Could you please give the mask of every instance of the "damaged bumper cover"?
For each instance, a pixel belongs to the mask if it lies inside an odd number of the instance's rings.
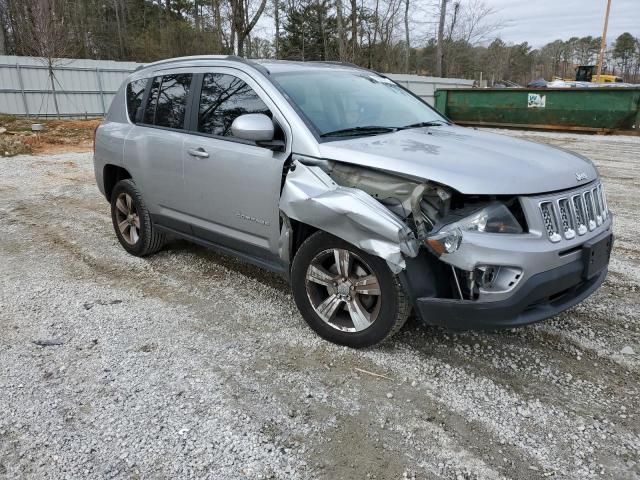
[[[511,328],[537,322],[556,315],[567,309],[580,303],[601,286],[607,275],[606,267],[592,278],[583,278],[584,265],[580,259],[557,268],[537,274],[528,279],[511,297],[498,301],[479,301],[423,297],[415,299],[415,306],[421,318],[428,324],[442,326],[454,330]]]
[[[552,317],[581,302],[598,289],[606,279],[608,259],[613,241],[611,225],[612,221],[610,216],[599,229],[587,238],[576,238],[568,245],[558,246],[534,234],[510,235],[465,234],[458,250],[451,254],[444,254],[439,258],[443,263],[467,273],[478,272],[478,268],[492,267],[495,273],[489,284],[479,284],[479,295],[477,299],[457,298],[439,298],[427,290],[411,292],[415,307],[424,322],[457,330],[511,328],[536,322]],[[595,245],[599,246],[599,256],[607,259],[596,262],[595,272],[590,264],[594,258],[590,255]]]
[[[366,252],[383,258],[394,273],[398,273],[406,268],[405,256],[414,257],[418,254],[419,244],[413,232],[400,218],[362,190],[341,186],[334,182],[320,167],[305,165],[296,161],[286,177],[279,204],[280,210],[288,217],[320,229],[341,238]]]

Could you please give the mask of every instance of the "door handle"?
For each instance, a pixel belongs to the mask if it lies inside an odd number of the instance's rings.
[[[202,147],[195,149],[189,149],[187,150],[188,154],[195,157],[203,158],[207,158],[210,156],[209,155]]]

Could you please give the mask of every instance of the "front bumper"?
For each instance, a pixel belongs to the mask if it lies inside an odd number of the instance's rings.
[[[449,253],[442,253],[435,264],[422,256],[407,262],[407,268],[401,277],[418,313],[426,323],[457,329],[478,328],[482,329],[507,328],[536,322],[555,315],[581,302],[598,288],[605,280],[612,241],[612,228],[613,216],[607,208],[600,183],[594,183],[554,194],[519,197],[525,215],[528,231],[522,234],[498,234],[464,231],[458,248]],[[465,276],[467,293],[457,284],[453,292],[435,288],[438,278],[453,278],[457,280]],[[425,275],[425,266],[436,268],[433,273]],[[548,211],[545,217],[543,204]]]
[[[583,278],[584,264],[582,260],[577,260],[557,268],[531,276],[511,297],[504,300],[487,302],[423,297],[415,299],[415,306],[422,319],[428,324],[443,326],[454,330],[511,328],[536,322],[553,316],[581,302],[599,288],[606,278],[607,271],[606,267],[587,281]]]

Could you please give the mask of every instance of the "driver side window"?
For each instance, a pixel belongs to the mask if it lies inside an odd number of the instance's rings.
[[[253,113],[261,113],[273,118],[269,109],[251,87],[237,77],[228,74],[212,73],[204,74],[198,110],[198,132],[211,135],[232,137],[231,125],[238,116]]]

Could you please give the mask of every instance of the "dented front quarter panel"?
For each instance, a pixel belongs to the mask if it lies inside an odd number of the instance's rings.
[[[366,252],[384,259],[394,273],[398,273],[406,267],[404,256],[415,257],[418,253],[418,243],[412,231],[400,218],[362,190],[338,185],[320,167],[306,165],[295,161],[285,180],[280,200],[280,210],[288,217],[312,226],[341,238]]]

